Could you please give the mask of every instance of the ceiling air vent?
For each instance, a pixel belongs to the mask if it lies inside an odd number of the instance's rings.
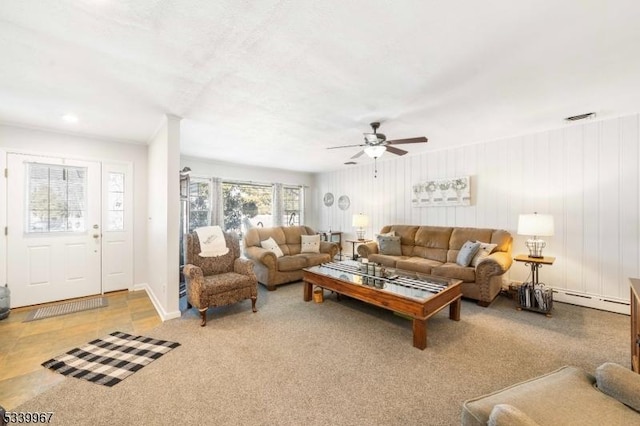
[[[595,118],[596,114],[595,112],[589,112],[591,113],[587,113],[569,117],[567,117],[563,120],[568,121],[576,121],[586,119],[590,119]]]
[[[346,165],[354,165],[358,163],[351,161],[343,163]]]

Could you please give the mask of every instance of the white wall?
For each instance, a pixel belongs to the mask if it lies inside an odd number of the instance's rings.
[[[77,136],[34,129],[23,128],[5,125],[0,125],[0,147],[8,152],[15,152],[87,160],[123,162],[132,162],[134,173],[134,194],[143,194],[147,192],[147,146],[111,141],[88,137]],[[147,283],[147,238],[146,223],[147,201],[146,197],[135,196],[134,201],[134,284]]]
[[[180,316],[179,305],[179,254],[178,250],[179,240],[179,134],[180,118],[172,116],[167,116],[165,121],[149,144],[148,153],[148,178],[149,186],[147,190],[148,204],[148,243],[149,251],[148,262],[149,278],[147,287],[153,302],[163,319],[175,318]]]
[[[640,166],[640,114],[613,119],[587,122],[539,133],[419,155],[399,157],[385,154],[386,160],[378,162],[378,178],[374,179],[373,163],[346,170],[318,175],[316,188],[311,196],[319,213],[319,227],[347,231],[355,237],[355,231],[351,226],[351,215],[360,212],[369,214],[371,222],[366,234],[370,238],[386,224],[417,224],[503,228],[514,234],[514,254],[526,253],[525,237],[516,235],[518,214],[536,212],[553,214],[555,222],[555,236],[543,238],[547,241],[546,255],[557,257],[555,264],[540,269],[540,279],[560,291],[556,300],[617,311],[629,311],[625,305],[618,309],[614,306],[629,300],[629,278],[640,276],[640,180],[638,170]],[[472,207],[430,207],[414,208],[411,204],[411,185],[431,178],[443,178],[472,175]],[[342,212],[336,204],[327,208],[321,203],[324,192],[332,192],[337,200],[340,195],[348,195],[351,200],[350,210]],[[529,269],[519,262],[511,267],[509,278],[518,281],[526,280]]]

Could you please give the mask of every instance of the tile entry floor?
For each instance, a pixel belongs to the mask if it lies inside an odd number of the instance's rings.
[[[30,311],[44,305],[12,309],[8,318],[0,321],[0,405],[7,410],[11,410],[49,388],[61,382],[65,377],[42,367],[41,363],[55,356],[115,331],[119,331],[142,335],[162,322],[146,292],[142,291],[119,291],[103,295],[108,298],[109,306],[25,323],[22,322]],[[52,303],[51,305],[68,302],[68,301]]]

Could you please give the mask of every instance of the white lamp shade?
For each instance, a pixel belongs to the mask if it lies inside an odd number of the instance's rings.
[[[377,145],[373,146],[368,146],[364,148],[364,151],[369,157],[374,158],[378,158],[386,151],[386,147],[382,145]]]
[[[553,216],[548,214],[539,214],[535,213],[533,214],[523,214],[519,215],[518,228],[517,232],[519,235],[538,236],[550,236],[554,235],[554,223]]]
[[[360,228],[368,226],[369,221],[368,216],[367,216],[363,214],[354,214],[352,220],[352,226],[354,227],[358,227]]]

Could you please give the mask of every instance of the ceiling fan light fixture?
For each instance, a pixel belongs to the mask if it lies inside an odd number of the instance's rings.
[[[386,151],[386,147],[382,145],[377,145],[375,146],[368,146],[364,148],[364,152],[371,158],[379,158]]]
[[[378,139],[377,134],[373,133],[364,133],[365,141],[368,143],[378,143]]]

